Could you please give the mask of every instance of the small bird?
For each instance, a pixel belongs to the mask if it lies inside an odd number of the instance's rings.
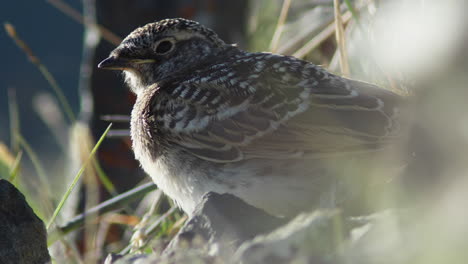
[[[251,53],[223,41],[211,30],[194,21],[178,18],[148,24],[133,31],[97,66],[103,69],[122,70],[127,84],[137,97],[131,116],[131,136],[135,156],[158,187],[190,215],[206,192],[229,193],[256,207],[278,216],[292,216],[302,211],[337,203],[336,193],[342,178],[361,171],[360,164],[364,164],[383,151],[399,136],[399,106],[402,100],[401,96],[373,85],[337,76],[311,63],[293,57],[261,52]]]

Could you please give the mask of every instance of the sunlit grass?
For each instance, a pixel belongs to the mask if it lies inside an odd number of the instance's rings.
[[[90,161],[92,161],[95,154],[100,145],[109,131],[111,127],[111,123],[104,132],[101,137],[96,144],[89,155],[89,156],[85,163],[83,164],[65,193],[60,201],[46,227],[48,229],[51,227],[60,211],[67,200],[71,192],[74,188],[87,166]]]

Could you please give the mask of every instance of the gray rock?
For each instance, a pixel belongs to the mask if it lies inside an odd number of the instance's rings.
[[[168,256],[183,247],[195,244],[194,246],[203,245],[209,253],[215,254],[224,258],[229,258],[241,243],[251,239],[258,235],[270,232],[285,223],[287,219],[282,219],[272,216],[261,210],[247,204],[240,199],[230,194],[207,193],[204,197],[203,201],[198,206],[193,215],[187,222],[177,235],[171,242],[168,247],[163,253]]]
[[[286,225],[266,235],[261,235],[250,241],[244,243],[235,254],[233,263],[267,263],[271,264],[280,263],[319,263],[324,264],[339,263],[339,258],[336,251],[342,241],[341,233],[342,229],[338,228],[341,222],[341,217],[338,211],[317,211],[312,213],[302,214],[298,216]]]
[[[0,263],[5,264],[42,264],[50,261],[50,257],[47,248],[47,236],[46,229],[43,222],[36,216],[31,208],[26,202],[24,197],[12,184],[5,180],[0,179]]]

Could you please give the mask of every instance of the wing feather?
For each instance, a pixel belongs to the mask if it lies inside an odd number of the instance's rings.
[[[398,136],[397,109],[401,99],[398,95],[370,84],[346,79],[331,74],[316,66],[294,58],[262,53],[258,53],[245,60],[236,59],[229,64],[216,65],[206,71],[215,69],[219,76],[211,80],[195,77],[166,89],[167,96],[172,97],[173,105],[164,107],[173,111],[158,112],[158,106],[152,106],[162,122],[160,129],[167,129],[167,133],[173,133],[173,142],[200,158],[214,162],[230,162],[254,158],[282,159],[315,158],[341,153],[345,154],[376,150]],[[204,76],[198,72],[193,76]],[[246,74],[246,67],[251,72]]]

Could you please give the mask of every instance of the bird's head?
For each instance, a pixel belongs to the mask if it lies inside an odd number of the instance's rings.
[[[112,51],[109,57],[102,61],[97,67],[104,69],[117,70],[124,70],[126,82],[132,90],[137,94],[150,84],[156,83],[178,72],[190,69],[204,62],[211,57],[217,55],[231,45],[226,44],[211,30],[201,25],[197,22],[179,18],[175,19],[167,19],[157,22],[148,24],[135,30],[126,37],[119,46]]]

